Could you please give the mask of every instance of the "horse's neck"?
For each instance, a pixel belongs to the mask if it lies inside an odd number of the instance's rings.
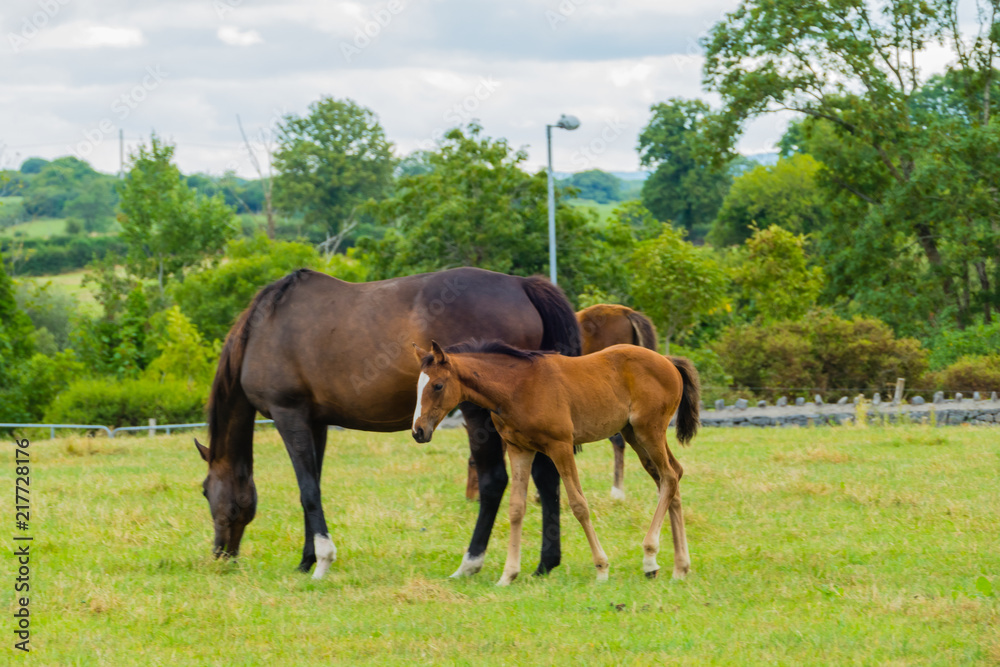
[[[463,359],[458,367],[458,372],[463,388],[463,399],[495,412],[506,411],[513,400],[514,388],[520,384],[526,364],[522,362],[510,364],[507,358],[502,359],[506,363],[498,363],[489,359],[469,356]]]

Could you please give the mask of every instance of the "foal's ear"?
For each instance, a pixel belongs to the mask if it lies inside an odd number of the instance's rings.
[[[434,357],[435,362],[439,364],[443,364],[447,362],[447,356],[444,351],[441,347],[437,342],[432,340],[432,350]]]
[[[416,358],[420,362],[427,356],[428,352],[420,347],[415,341],[412,344]]]
[[[195,437],[194,442],[201,457],[205,462],[210,463],[210,449],[201,444]]]

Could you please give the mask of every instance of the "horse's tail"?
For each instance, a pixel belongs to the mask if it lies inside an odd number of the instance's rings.
[[[635,344],[651,350],[656,351],[658,346],[658,339],[655,327],[650,319],[642,313],[631,309],[626,315],[632,325],[635,336]]]
[[[697,432],[700,425],[700,382],[697,370],[689,359],[682,357],[668,357],[680,373],[683,383],[683,388],[681,400],[676,416],[676,434],[679,442],[683,445],[688,444]]]
[[[580,328],[575,312],[562,290],[543,277],[535,276],[524,279],[523,289],[543,320],[543,338],[540,346],[541,350],[554,350],[566,356],[580,356],[582,349]]]
[[[252,435],[253,421],[256,411],[250,403],[240,383],[242,366],[247,343],[255,325],[270,315],[289,289],[312,272],[306,269],[300,269],[261,289],[248,306],[241,314],[227,336],[212,385],[207,409],[210,441],[210,451],[216,447],[225,434],[230,439],[239,435]]]

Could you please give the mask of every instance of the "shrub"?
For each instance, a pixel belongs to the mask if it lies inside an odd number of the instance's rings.
[[[896,339],[891,329],[881,321],[869,318],[841,319],[826,311],[814,311],[801,320],[728,328],[712,347],[718,353],[724,367],[733,377],[735,384],[747,388],[759,396],[773,397],[785,392],[807,396],[814,392],[847,395],[864,389],[880,391],[899,377],[906,378],[911,386],[920,380],[927,368],[927,352],[916,339]]]
[[[990,355],[1000,349],[1000,321],[989,325],[980,324],[960,330],[951,329],[942,331],[930,344],[931,350],[929,361],[930,368],[935,371],[943,369],[963,357]]]
[[[706,405],[712,405],[718,398],[731,399],[735,396],[729,388],[733,381],[732,375],[727,374],[721,363],[719,356],[715,351],[709,348],[694,349],[675,345],[671,347],[671,356],[685,357],[691,360],[698,372],[702,389],[701,398]]]
[[[166,381],[160,382],[147,378],[124,380],[106,377],[73,382],[68,388],[58,395],[43,417],[47,423],[102,424],[110,427],[146,425],[149,418],[155,418],[159,424],[200,422],[204,421],[208,387],[182,381]]]
[[[989,355],[970,355],[964,356],[942,370],[929,374],[924,384],[938,390],[964,392],[970,392],[977,391],[985,393],[995,391],[1000,392],[1000,354],[996,353]]]

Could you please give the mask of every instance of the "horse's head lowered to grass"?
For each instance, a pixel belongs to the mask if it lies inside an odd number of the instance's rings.
[[[415,354],[422,365],[417,387],[417,400],[412,428],[413,438],[420,443],[430,442],[434,431],[438,424],[461,402],[462,390],[459,382],[445,352],[436,341],[432,341],[432,348],[430,352],[425,351],[414,343]]]
[[[203,483],[203,494],[208,500],[215,530],[215,535],[213,552],[216,557],[234,557],[238,555],[240,543],[245,529],[255,516],[257,501],[257,494],[251,469],[219,459],[214,459],[210,450],[195,439],[195,444],[201,456],[209,465],[209,472]]]

